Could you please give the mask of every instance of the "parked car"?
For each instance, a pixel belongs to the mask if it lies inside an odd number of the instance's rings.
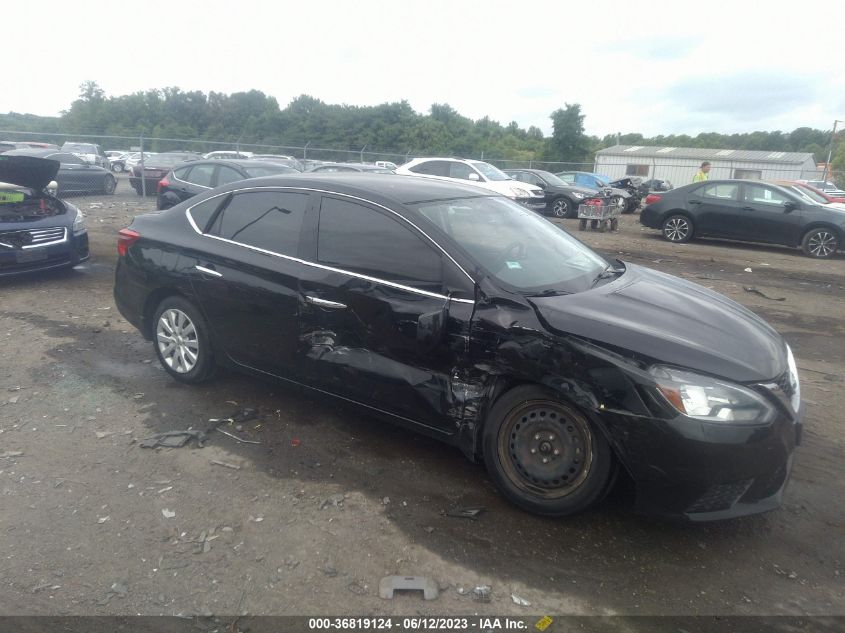
[[[388,161],[374,161],[376,166],[392,170],[396,170],[398,167],[394,162]]]
[[[89,258],[88,234],[84,215],[76,206],[47,192],[48,186],[55,180],[60,169],[60,162],[31,156],[0,154],[0,277],[59,268],[73,267]]]
[[[200,159],[198,154],[178,152],[168,153],[144,154],[143,183],[142,182],[142,169],[140,163],[136,163],[132,168],[129,180],[130,184],[135,190],[138,195],[143,195],[145,187],[147,195],[156,195],[158,182],[176,165],[185,162]]]
[[[509,176],[494,166],[482,161],[448,158],[415,158],[396,169],[396,173],[450,181],[468,182],[493,192],[513,199],[535,211],[542,211],[546,206],[545,196],[542,189],[534,185],[515,181]]]
[[[648,192],[659,192],[672,190],[674,188],[672,184],[669,180],[663,179],[649,179],[644,182],[642,186],[646,187]]]
[[[31,141],[0,141],[0,153],[16,149],[28,149],[32,148],[41,149],[58,149],[57,146],[51,144]]]
[[[142,154],[141,152],[130,152],[124,159],[124,171],[131,172],[133,168],[141,162]],[[143,152],[144,161],[148,160],[152,156],[154,156],[158,153],[152,152]]]
[[[648,193],[648,188],[645,186],[642,178],[630,176],[627,176],[610,182],[609,187],[616,189],[621,189],[627,192],[629,196],[626,200],[626,204],[623,213],[632,213],[638,209],[643,199]]]
[[[193,161],[171,170],[157,184],[157,209],[166,209],[215,187],[247,179],[281,174],[300,173],[291,166],[259,160],[233,160],[212,159]]]
[[[300,172],[304,171],[304,168],[301,162],[295,157],[287,155],[265,154],[254,154],[251,158],[251,160],[261,160],[268,161],[289,166]]]
[[[58,186],[56,195],[85,194],[99,194],[110,195],[114,193],[117,183],[113,174],[108,170],[91,164],[76,155],[62,150],[40,149],[19,149],[6,152],[2,156],[27,156],[50,160],[60,164],[55,179]]]
[[[776,244],[801,248],[807,256],[819,258],[831,257],[842,246],[845,233],[845,211],[830,204],[822,204],[781,186],[757,181],[739,180],[716,180],[682,186],[669,192],[649,195],[640,217],[641,223],[647,227],[660,229],[667,240],[678,243],[687,242],[694,237],[711,237]]]
[[[845,193],[840,196],[831,195],[811,185],[799,180],[778,180],[772,182],[779,185],[797,188],[801,194],[810,196],[818,202],[839,203],[845,203]]]
[[[253,157],[253,152],[230,150],[221,150],[219,151],[213,151],[202,155],[202,159],[228,159],[232,160],[243,159],[249,159]]]
[[[105,154],[110,164],[110,169],[115,172],[123,172],[126,167],[126,159],[132,154],[130,152],[119,150],[107,150]]]
[[[69,152],[81,158],[87,162],[98,167],[110,170],[110,164],[108,159],[103,152],[102,148],[98,144],[75,142],[65,142],[60,149],[64,152]]]
[[[785,340],[761,319],[724,296],[687,281],[632,264],[608,261],[555,225],[509,199],[467,183],[424,178],[332,173],[286,176],[229,184],[159,213],[138,215],[119,235],[114,294],[120,313],[150,341],[166,373],[189,385],[210,379],[218,365],[307,387],[361,406],[368,412],[459,447],[470,459],[482,461],[506,498],[528,511],[557,517],[581,511],[602,497],[621,468],[633,479],[639,510],[694,520],[721,519],[770,510],[780,503],[802,427],[803,409],[795,360]]]
[[[564,171],[554,174],[564,181],[569,183],[589,187],[598,190],[609,186],[610,178],[603,175],[589,172],[577,171]]]
[[[561,218],[576,218],[578,214],[578,208],[582,201],[595,195],[595,190],[568,184],[550,172],[533,169],[506,169],[502,171],[515,180],[539,187],[544,192],[545,204],[544,213]]]
[[[835,197],[845,196],[845,192],[834,183],[830,181],[820,180],[800,180],[799,182],[812,186],[830,195],[837,196]]]
[[[309,169],[308,172],[368,172],[386,174],[391,174],[395,173],[393,170],[369,164],[353,163],[323,163]]]

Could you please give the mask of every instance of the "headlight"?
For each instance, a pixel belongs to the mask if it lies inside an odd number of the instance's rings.
[[[585,194],[578,192],[572,192],[571,194],[573,198],[578,199],[583,199],[587,196]]]
[[[669,403],[681,414],[699,420],[717,423],[746,424],[751,425],[769,423],[776,413],[774,407],[760,395],[749,389],[739,385],[722,382],[708,377],[663,366],[656,366],[649,369],[658,390]]]
[[[87,229],[85,218],[82,212],[77,207],[76,211],[76,215],[73,223],[72,230],[74,235],[78,235],[86,231]]]
[[[797,367],[791,348],[787,344],[787,356],[789,372],[789,378],[793,393],[790,399],[790,403],[794,412],[798,412],[801,399],[800,384]]]
[[[515,187],[510,187],[512,193],[514,197],[519,198],[527,198],[532,196],[527,190],[521,188]]]

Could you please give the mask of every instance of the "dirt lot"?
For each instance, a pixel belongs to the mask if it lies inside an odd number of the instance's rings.
[[[468,463],[459,452],[368,418],[365,414],[268,383],[229,374],[202,388],[178,385],[157,366],[151,346],[118,315],[111,296],[117,231],[136,213],[152,209],[121,181],[116,196],[74,200],[89,216],[92,262],[75,271],[0,281],[0,335],[4,339],[0,375],[0,614],[474,614],[845,614],[845,507],[845,391],[845,257],[821,263],[784,249],[701,241],[678,247],[641,228],[635,216],[625,216],[617,234],[578,233],[602,253],[692,279],[736,299],[769,320],[788,340],[798,356],[808,413],[805,433],[783,509],[766,515],[712,525],[678,525],[633,515],[621,489],[594,511],[568,520],[543,520],[514,509],[497,494],[482,467]],[[201,427],[211,417],[227,417],[243,406],[259,408],[260,417],[241,428],[240,435],[261,444],[241,444],[215,433],[205,448],[141,450],[137,441],[163,430]],[[378,579],[393,573],[427,575],[441,583],[441,597],[432,603],[410,593],[385,602],[378,597]],[[484,505],[488,511],[475,521],[445,517],[443,512],[458,505]],[[480,603],[464,592],[482,583],[492,586],[492,602]],[[510,594],[529,600],[531,607],[517,606]],[[578,221],[564,221],[573,232]]]

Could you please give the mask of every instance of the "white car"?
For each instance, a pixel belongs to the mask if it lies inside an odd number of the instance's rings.
[[[202,156],[203,159],[250,159],[254,156],[253,152],[230,150],[222,150],[220,151],[214,151],[207,153]]]
[[[390,161],[375,161],[376,166],[388,169],[395,170],[399,167],[396,164]]]
[[[492,165],[483,161],[451,158],[415,158],[394,170],[398,174],[413,175],[444,180],[457,180],[470,183],[510,198],[534,210],[544,210],[546,205],[543,190],[536,186],[514,180]]]

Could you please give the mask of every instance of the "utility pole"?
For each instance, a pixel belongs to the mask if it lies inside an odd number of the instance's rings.
[[[832,154],[837,124],[840,122],[845,122],[840,120],[835,120],[831,137],[827,159],[824,170],[822,180],[825,181],[827,180],[828,169],[830,165],[832,158]]]
[[[364,151],[366,148],[366,144],[365,144],[360,151],[360,163],[363,164],[364,162]]]

